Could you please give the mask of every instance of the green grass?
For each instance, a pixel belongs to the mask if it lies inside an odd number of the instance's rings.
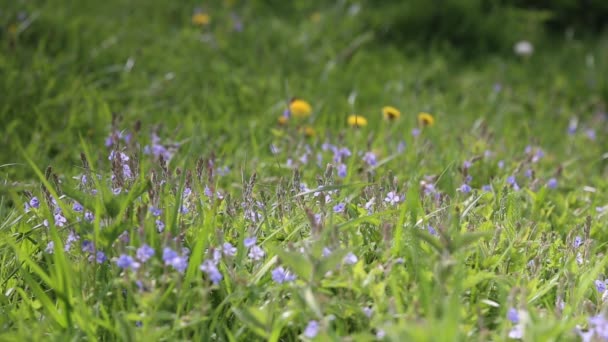
[[[606,121],[608,40],[604,37],[585,40],[535,40],[535,54],[528,58],[496,53],[465,60],[459,52],[439,47],[417,48],[381,41],[365,23],[366,2],[358,15],[350,15],[351,3],[296,2],[292,6],[212,3],[203,8],[211,16],[211,24],[199,28],[190,22],[197,3],[111,0],[102,2],[19,2],[1,7],[0,114],[3,124],[0,160],[0,319],[2,340],[123,340],[288,341],[301,339],[310,320],[320,323],[316,340],[376,340],[381,332],[394,341],[504,340],[515,325],[506,318],[509,308],[519,309],[526,341],[578,340],[574,327],[588,328],[588,318],[604,313],[605,305],[593,282],[606,276],[605,246],[608,241],[605,213],[595,208],[607,206]],[[115,130],[133,134],[131,141],[114,145],[128,156],[133,178],[110,177],[122,171],[122,163],[109,161],[105,138]],[[292,96],[310,101],[313,115],[281,126],[276,123]],[[236,256],[223,256],[216,266],[223,279],[216,284],[199,268],[226,241],[237,247]],[[144,242],[157,252],[137,270],[122,270],[116,263],[121,254],[134,256]],[[164,145],[180,144],[167,164],[144,151],[155,131]],[[181,273],[162,261],[165,247],[189,251],[188,267]],[[431,112],[437,121],[414,138],[418,112]],[[243,242],[253,235],[266,256],[252,261]],[[297,280],[279,285],[271,275],[279,265],[292,272]],[[347,126],[348,114],[363,114],[370,124],[357,130]],[[385,122],[380,111],[388,104],[402,111],[399,121]],[[351,150],[352,155],[338,162],[324,143]],[[72,208],[75,200],[95,217],[90,221]],[[365,152],[374,152],[378,162],[374,167],[363,161]],[[27,211],[22,208],[35,195],[41,207]],[[403,199],[393,205],[384,200],[391,190]],[[101,250],[109,259],[101,263],[88,259]],[[54,212],[61,210],[67,224],[55,225]],[[63,251],[69,234],[80,236],[67,251]],[[570,119],[578,119],[577,132],[567,134]],[[471,193],[458,191],[470,174]],[[233,13],[243,22],[243,31],[235,31]],[[308,138],[299,130],[308,125],[316,132]],[[434,184],[437,193],[427,194],[423,183]],[[358,258],[352,266],[344,261],[349,252]],[[82,251],[84,240],[93,242],[93,251]],[[349,172],[341,178],[336,170],[343,163]],[[332,210],[337,203],[346,204],[343,213]],[[546,185],[552,177],[558,181],[555,190]],[[164,232],[158,233],[156,219],[164,222]],[[151,206],[163,209],[159,217],[153,215]],[[508,184],[513,175],[520,189]],[[45,251],[52,241],[55,253]],[[535,161],[539,148],[545,155]],[[192,195],[180,196],[187,187]],[[578,236],[583,245],[572,245]],[[586,135],[593,128],[595,140]]]

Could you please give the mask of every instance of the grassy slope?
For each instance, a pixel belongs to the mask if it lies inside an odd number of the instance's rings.
[[[259,188],[271,194],[268,204],[281,200],[274,196],[275,175],[289,180],[291,173],[274,165],[299,156],[291,146],[277,160],[270,156],[269,143],[283,141],[270,133],[288,98],[298,96],[311,100],[316,112],[309,120],[321,142],[326,135],[334,138],[345,126],[346,115],[355,112],[368,116],[371,125],[356,134],[346,130],[344,144],[354,150],[366,151],[368,138],[384,158],[401,139],[408,144],[405,155],[386,162],[376,175],[378,197],[386,190],[388,169],[397,176],[400,191],[409,191],[408,198],[416,198],[415,186],[423,175],[445,173],[439,186],[455,200],[437,224],[457,227],[451,234],[467,228],[506,232],[474,247],[461,246],[441,257],[427,246],[381,244],[380,223],[358,226],[352,213],[339,218],[349,223],[342,241],[344,247],[366,257],[368,264],[321,286],[314,298],[322,303],[324,314],[339,316],[329,333],[343,335],[382,328],[397,335],[423,336],[440,325],[447,336],[455,332],[503,336],[509,328],[503,317],[508,305],[530,306],[538,336],[561,337],[598,310],[585,307],[583,298],[598,302],[590,284],[604,269],[589,269],[602,261],[591,252],[604,245],[606,226],[601,220],[593,221],[589,268],[577,267],[570,247],[572,229],[580,236],[586,215],[596,216],[595,207],[606,204],[605,164],[600,157],[605,145],[605,123],[594,118],[605,87],[607,41],[571,42],[563,46],[537,45],[537,54],[525,61],[511,56],[492,56],[466,62],[447,52],[405,50],[371,40],[349,53],[366,34],[340,5],[321,8],[319,22],[310,19],[316,8],[304,8],[291,14],[274,8],[208,6],[213,22],[206,28],[196,28],[189,22],[194,5],[160,1],[108,1],[60,6],[49,2],[21,4],[35,20],[14,38],[4,31],[2,41],[0,115],[8,120],[1,138],[2,161],[23,164],[0,169],[6,179],[32,181],[33,173],[20,152],[18,140],[41,169],[50,164],[66,178],[79,173],[80,136],[90,148],[93,160],[105,158],[103,143],[114,111],[123,117],[122,129],[142,120],[144,142],[152,126],[163,125],[162,136],[188,140],[173,165],[193,165],[194,157],[215,152],[221,162],[234,170],[218,184],[238,198],[242,177],[247,178],[256,170],[260,175]],[[74,318],[46,319],[32,331],[29,320],[40,319],[40,308],[49,303],[22,304],[21,298],[29,298],[34,281],[14,272],[27,255],[41,246],[18,239],[17,247],[2,245],[2,291],[22,287],[25,294],[8,296],[3,301],[3,322],[8,334],[62,334],[58,327],[71,320],[79,328],[64,333],[126,338],[130,334],[155,334],[179,338],[216,336],[246,338],[256,329],[240,330],[231,311],[219,302],[242,308],[262,305],[266,299],[287,293],[272,286],[268,277],[250,287],[229,283],[209,296],[199,278],[189,275],[194,287],[172,293],[172,280],[148,297],[110,295],[113,286],[129,286],[115,279],[116,269],[86,273],[83,259],[52,276],[55,286],[74,290]],[[526,163],[523,151],[526,145],[542,145],[547,157],[533,168],[543,183],[562,165],[559,192],[513,193],[502,189],[505,178]],[[275,302],[265,305],[272,328],[293,339],[316,310],[301,285],[287,304]],[[478,188],[495,175],[496,196],[482,198],[460,229],[454,217],[468,206],[467,197],[454,191],[463,180],[456,167],[463,161],[482,154],[486,148],[496,151],[495,159],[477,165],[472,186]],[[193,225],[202,231],[191,232],[189,247],[194,248],[197,236],[214,245],[214,219],[231,228],[225,233],[240,241],[248,228],[244,222],[215,218],[218,208],[207,207]],[[260,230],[270,246],[301,243],[308,233],[272,236],[277,227],[306,231],[306,217],[295,208],[291,219],[273,216]],[[438,123],[424,140],[414,141],[410,135],[418,110],[434,113]],[[578,116],[582,127],[597,128],[597,141],[590,143],[582,133],[570,138],[566,133],[569,118]],[[387,103],[403,110],[403,119],[394,125],[385,125],[378,110]],[[409,221],[419,203],[409,202],[387,222],[399,226]],[[380,264],[387,267],[397,255],[407,258],[406,269],[383,276],[375,271]],[[30,223],[6,220],[1,233],[7,237],[32,230]],[[367,302],[384,311],[368,322],[357,310]],[[567,307],[564,315],[552,314],[556,296],[566,295]],[[132,325],[138,312],[147,311],[146,330],[137,330]],[[311,187],[322,169],[303,168],[303,177]],[[245,31],[234,32],[230,11],[239,12]],[[242,281],[257,273],[243,262],[237,268]],[[294,319],[284,323],[276,314],[284,306],[292,310]],[[527,274],[525,263],[534,258],[544,266]],[[355,196],[352,202],[361,206],[356,188],[348,188],[340,197]],[[83,272],[64,285],[58,273]],[[16,6],[3,13],[3,23],[13,23]],[[22,201],[5,184],[6,201]],[[18,214],[9,206],[1,205],[3,218]],[[495,310],[481,300],[489,298],[502,306]],[[201,309],[191,304],[193,300],[214,304]],[[502,172],[494,164],[502,158],[508,163]],[[597,188],[596,194],[582,191],[584,184]],[[365,175],[354,175],[345,182],[365,180]],[[364,286],[366,277],[374,280],[375,287]],[[59,316],[68,311],[58,300]],[[152,304],[160,298],[165,299],[159,309]],[[495,93],[494,84],[500,83],[503,91]],[[13,249],[23,252],[16,261]],[[530,303],[512,297],[527,296]],[[591,55],[595,62],[592,67],[586,61]],[[425,202],[425,210],[438,209]],[[363,234],[370,226],[376,234]],[[36,252],[35,259],[46,260]]]

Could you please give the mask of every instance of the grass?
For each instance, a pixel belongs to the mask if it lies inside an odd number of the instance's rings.
[[[467,60],[444,48],[415,49],[383,42],[362,24],[350,3],[327,4],[296,2],[292,9],[254,4],[209,4],[202,9],[211,16],[211,24],[200,27],[190,22],[197,3],[111,0],[99,3],[15,3],[0,9],[2,32],[0,117],[3,121],[0,201],[0,319],[2,340],[86,339],[91,340],[361,340],[502,340],[522,330],[525,341],[578,340],[576,329],[596,331],[590,317],[603,317],[605,306],[601,284],[606,276],[606,129],[606,39],[533,42],[537,51],[528,58],[497,54]],[[311,116],[277,124],[291,97],[303,98],[313,106]],[[387,104],[400,109],[401,118],[387,123],[380,110]],[[368,118],[367,127],[347,127],[347,116],[356,113]],[[436,120],[434,126],[420,127],[417,112],[430,112]],[[145,244],[153,248],[156,254],[144,262],[138,249]],[[313,128],[314,136],[304,135],[303,127]]]

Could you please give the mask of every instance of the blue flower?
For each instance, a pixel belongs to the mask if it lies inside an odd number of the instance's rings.
[[[605,281],[601,280],[595,280],[595,286],[598,292],[600,293],[604,293],[606,290],[606,285]]]
[[[372,152],[366,152],[364,156],[363,155],[363,160],[370,166],[372,167],[377,165],[377,160],[376,155]]]
[[[248,254],[248,257],[253,260],[257,261],[261,259],[265,256],[265,254],[264,250],[260,247],[256,245],[254,245],[250,250]]]
[[[148,260],[155,254],[155,250],[147,244],[143,244],[140,248],[138,248],[136,252],[136,256],[140,261],[145,263]]]
[[[338,176],[341,178],[345,178],[347,175],[347,166],[344,164],[342,163],[338,165],[337,170]]]
[[[256,241],[257,241],[257,237],[253,236],[254,237],[249,237],[244,239],[244,244],[245,248],[249,248],[255,245]]]
[[[163,221],[161,220],[156,220],[155,223],[156,227],[158,232],[161,233],[164,231],[165,227],[165,225]]]
[[[45,252],[49,254],[53,254],[54,252],[54,243],[55,242],[52,241],[48,242],[46,248],[45,247]]]
[[[83,252],[89,253],[93,253],[95,248],[93,243],[92,242],[88,240],[84,240],[81,247]]]
[[[310,321],[309,321],[304,331],[304,336],[310,339],[311,339],[317,336],[319,332],[320,327],[318,322],[316,320],[312,320]]]
[[[94,216],[90,211],[86,211],[84,217],[85,221],[89,222],[89,223],[93,222],[94,218]]]
[[[74,202],[73,205],[73,210],[76,212],[82,212],[84,210],[83,206],[79,203],[78,202]]]
[[[467,193],[468,193],[473,189],[467,184],[465,183],[460,186],[459,191],[466,194]]]
[[[96,262],[99,264],[104,263],[107,259],[106,254],[101,251],[97,251],[96,256]]]
[[[214,262],[211,260],[207,260],[200,265],[200,270],[206,273],[209,278],[214,284],[218,284],[223,278],[222,274],[221,273],[218,269]]]
[[[343,258],[343,262],[348,265],[352,265],[357,263],[358,262],[358,258],[354,253],[350,252]]]
[[[573,242],[573,247],[575,248],[579,248],[583,243],[583,241],[581,237],[580,236],[576,236]]]
[[[131,269],[135,270],[139,268],[140,264],[137,262],[130,256],[123,254],[121,254],[117,260],[116,262],[117,266],[123,269],[131,268]]]
[[[229,256],[231,257],[236,255],[238,249],[228,242],[225,242],[222,246],[222,250],[224,254],[224,255]]]
[[[153,216],[157,217],[161,215],[162,214],[162,210],[156,207],[152,206],[150,209],[151,212]]]
[[[519,315],[518,311],[514,308],[510,308],[507,313],[507,319],[510,321],[515,324],[519,323]]]
[[[391,191],[392,192],[389,192],[384,200],[386,202],[392,205],[398,204],[400,201],[401,200],[399,195],[395,192]]]
[[[32,197],[29,202],[29,205],[33,208],[38,209],[40,203],[37,197]]]
[[[275,268],[271,273],[273,281],[274,281],[279,284],[281,284],[287,282],[291,282],[295,280],[296,276],[289,271],[284,269],[284,267],[280,266],[276,268]]]
[[[339,213],[344,211],[345,209],[345,204],[343,203],[339,203],[333,207],[333,211],[336,213]]]
[[[163,252],[162,259],[165,264],[165,265],[169,265],[174,258],[178,257],[178,255],[175,251],[168,247],[163,248]]]
[[[557,179],[555,178],[550,178],[547,183],[547,187],[550,189],[556,189],[558,185]]]

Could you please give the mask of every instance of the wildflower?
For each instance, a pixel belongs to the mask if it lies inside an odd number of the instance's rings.
[[[161,220],[156,220],[155,223],[158,233],[162,233],[164,231],[165,227],[165,225],[163,221]]]
[[[520,189],[518,185],[514,176],[509,176],[507,179],[507,183],[512,186],[515,191],[518,191]]]
[[[140,266],[141,265],[137,262],[130,256],[123,254],[122,253],[116,261],[117,266],[123,269],[132,268],[130,269],[137,270]]]
[[[569,135],[574,135],[576,132],[578,126],[578,122],[577,118],[571,118],[568,125],[568,129],[567,131]]]
[[[93,253],[95,248],[93,243],[92,242],[88,240],[84,240],[82,243],[81,250],[86,253]]]
[[[302,133],[307,137],[314,137],[316,133],[313,127],[309,126],[306,126],[300,129],[301,134]]]
[[[414,137],[418,137],[420,135],[420,131],[421,132],[419,128],[413,128],[411,132],[412,136]]]
[[[378,340],[382,340],[386,336],[386,332],[382,329],[378,329],[376,333],[376,337]]]
[[[248,257],[253,260],[256,261],[261,260],[265,255],[265,254],[264,250],[260,247],[256,245],[254,245],[250,250],[248,254]]]
[[[140,248],[137,249],[136,254],[137,259],[144,263],[148,260],[155,254],[155,250],[147,244],[143,244]]]
[[[310,339],[311,339],[317,336],[319,332],[319,328],[320,328],[319,324],[316,320],[313,320],[309,321],[304,331],[304,336]]]
[[[404,152],[406,147],[406,143],[404,141],[400,141],[397,147],[397,153],[401,154],[402,153]]]
[[[178,256],[172,260],[171,261],[171,266],[175,269],[180,273],[184,273],[188,265],[188,257],[184,256]]]
[[[488,192],[492,192],[492,188],[491,185],[483,185],[481,189],[483,190],[481,191]]]
[[[399,119],[401,114],[399,110],[391,106],[386,106],[382,108],[382,113],[385,119],[391,121],[398,119]]]
[[[514,308],[510,308],[507,313],[507,316],[508,320],[515,324],[519,323],[519,316],[518,311]]]
[[[429,113],[424,112],[420,112],[418,115],[418,124],[421,126],[433,126],[435,122],[435,120],[433,116]]]
[[[594,283],[596,288],[599,293],[604,293],[606,290],[606,285],[605,281],[601,280],[598,279],[597,281],[596,279]]]
[[[558,185],[557,179],[555,178],[550,178],[547,183],[547,187],[550,189],[556,189]]]
[[[85,221],[90,222],[88,223],[93,222],[94,218],[94,216],[90,211],[86,211],[84,217]]]
[[[384,200],[386,202],[392,205],[394,205],[400,202],[400,198],[397,193],[396,193],[392,191],[388,193]]]
[[[104,263],[107,259],[106,254],[101,251],[97,251],[96,256],[96,262],[99,264]]]
[[[467,184],[466,183],[462,184],[459,188],[459,191],[466,194],[467,193],[468,193],[473,189]]]
[[[369,201],[365,203],[364,207],[367,211],[369,216],[372,212],[372,208],[375,202],[375,197],[372,197]]]
[[[583,332],[577,329],[579,334],[582,338],[583,341],[590,341],[601,340],[605,341],[608,340],[608,321],[603,314],[599,314],[599,315],[591,317],[588,320],[589,324],[589,328],[587,332]],[[596,339],[592,338],[596,337]]]
[[[297,118],[303,118],[307,117],[311,114],[312,110],[312,109],[309,103],[304,100],[296,98],[294,98],[290,101],[289,106],[289,110],[290,114]]]
[[[362,309],[362,310],[367,317],[370,318],[371,318],[371,317],[373,313],[373,308],[369,306],[367,306]]]
[[[150,209],[151,212],[153,216],[157,217],[161,215],[162,214],[162,210],[156,207],[152,206]]]
[[[83,206],[79,203],[78,202],[74,202],[73,205],[73,210],[76,212],[82,212],[84,210]]]
[[[54,217],[55,225],[58,227],[62,227],[67,223],[67,219],[60,213],[58,213],[54,215]]]
[[[71,248],[71,246],[72,244],[80,239],[80,237],[72,231],[70,231],[66,240],[66,242],[64,246],[64,249],[67,253]]]
[[[165,264],[165,265],[169,265],[174,258],[178,257],[178,256],[177,252],[173,251],[171,248],[165,247],[163,250],[163,252],[162,259]]]
[[[502,160],[500,160],[497,164],[497,165],[499,169],[503,169],[505,165],[504,161]]]
[[[220,249],[214,248],[212,254],[212,259],[216,265],[217,264],[219,263],[221,259],[222,253]]]
[[[29,206],[33,208],[38,209],[40,203],[37,197],[32,197],[29,202]]]
[[[437,236],[438,234],[436,230],[430,225],[428,225],[427,228],[428,233],[432,235]]]
[[[336,213],[339,213],[344,212],[345,208],[345,204],[343,203],[339,203],[333,207],[333,211]]]
[[[200,265],[200,270],[207,274],[207,275],[212,282],[217,285],[223,278],[223,277],[221,273],[213,261],[209,260],[207,260]]]
[[[290,271],[286,270],[281,266],[275,268],[271,273],[273,281],[279,284],[283,284],[282,283],[294,281],[296,277]]]
[[[210,16],[205,13],[199,12],[192,15],[192,23],[197,26],[204,26],[209,24],[211,20]]]
[[[527,169],[524,174],[526,178],[533,178],[533,175],[534,173],[532,169]]]
[[[324,247],[322,251],[322,256],[325,257],[329,256],[332,252],[328,247]]]
[[[366,118],[360,115],[350,115],[347,119],[347,123],[349,126],[357,128],[366,126],[368,122]]]
[[[338,165],[337,170],[338,176],[341,178],[345,178],[347,175],[347,166],[344,164],[342,163]]]
[[[377,159],[375,153],[371,152],[366,152],[363,157],[363,159],[369,166],[373,167],[377,165]]]
[[[123,190],[119,187],[112,189],[112,193],[115,195],[119,195],[122,191]]]
[[[583,241],[581,237],[580,236],[576,236],[573,242],[573,246],[575,249],[580,247],[583,243]]]
[[[222,246],[222,250],[224,254],[224,255],[232,257],[236,255],[238,249],[228,242],[225,242]]]
[[[46,248],[45,247],[45,252],[49,254],[53,254],[54,252],[54,243],[55,242],[52,241],[48,242]]]
[[[254,237],[249,237],[244,239],[244,244],[245,248],[249,248],[255,245],[256,241],[257,241],[257,237],[253,236]]]
[[[358,258],[354,253],[350,252],[344,257],[343,262],[348,265],[352,265],[358,262]]]
[[[514,45],[514,51],[516,55],[524,57],[527,57],[533,54],[534,49],[533,45],[529,41],[523,40],[518,42]]]

